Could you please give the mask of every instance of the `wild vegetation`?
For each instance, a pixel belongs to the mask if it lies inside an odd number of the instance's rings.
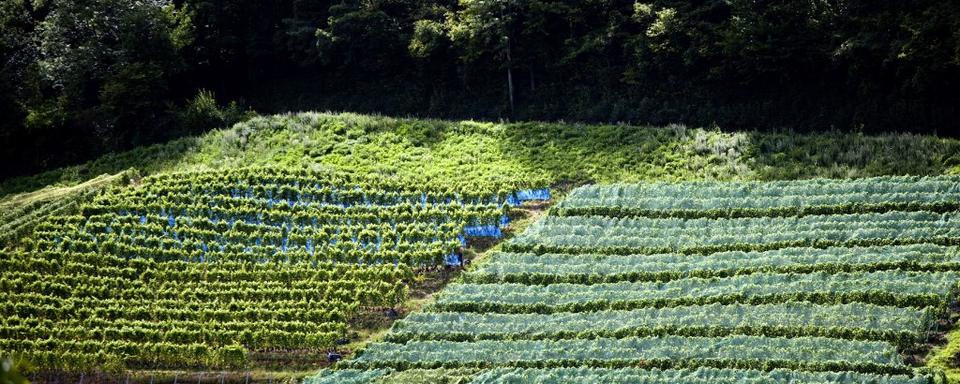
[[[251,108],[264,113],[310,110],[339,110],[424,117],[606,122],[664,125],[670,123],[768,131],[915,132],[956,135],[960,100],[954,91],[960,84],[960,7],[955,2],[791,1],[774,4],[743,1],[622,0],[601,2],[525,0],[402,1],[104,0],[7,0],[0,7],[0,177],[31,174],[115,152],[198,133],[248,118]]]

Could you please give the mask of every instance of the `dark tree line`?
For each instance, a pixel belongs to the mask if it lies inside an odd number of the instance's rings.
[[[328,109],[444,117],[500,118],[610,122],[716,124],[724,128],[864,131],[907,131],[956,135],[960,124],[960,3],[953,1],[794,0],[790,1],[724,0],[431,0],[6,0],[0,3],[0,132],[2,176],[24,174],[118,150],[195,133],[240,119],[248,107],[263,112],[309,109]]]

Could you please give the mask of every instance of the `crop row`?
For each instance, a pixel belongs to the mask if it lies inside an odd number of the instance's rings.
[[[113,319],[122,318],[132,320],[159,321],[232,321],[240,319],[252,321],[310,321],[319,323],[328,322],[345,322],[357,308],[357,303],[337,301],[325,301],[281,300],[269,302],[247,300],[219,303],[210,303],[194,301],[172,300],[68,298],[64,299],[27,293],[23,294],[1,293],[0,298],[11,301],[0,303],[0,308],[5,314],[14,315],[24,318],[34,317],[46,319],[71,319],[94,317]]]
[[[434,305],[437,310],[473,312],[534,313],[579,312],[612,309],[627,309],[692,305],[741,303],[754,304],[802,301],[817,303],[851,303],[855,302],[906,307],[943,307],[957,291],[958,272],[908,272],[895,270],[874,272],[790,274],[755,274],[721,278],[694,278],[662,282],[624,282],[587,285],[562,283],[539,286],[509,283],[495,284],[451,284],[443,292]]]
[[[34,273],[46,275],[62,275],[98,277],[113,277],[179,285],[212,281],[221,283],[238,282],[284,282],[290,284],[308,283],[314,281],[361,280],[391,282],[412,281],[413,273],[411,269],[401,264],[360,265],[328,262],[308,263],[264,263],[258,264],[231,262],[224,262],[201,264],[181,261],[161,262],[147,258],[125,258],[98,253],[48,252],[0,252],[0,269],[6,273]]]
[[[74,187],[55,189],[51,191],[43,191],[39,193],[28,193],[7,198],[0,206],[0,248],[10,245],[31,233],[34,227],[53,216],[72,214],[79,211],[82,205],[87,203],[102,190],[117,186],[136,174],[132,171],[125,171],[114,175],[104,175]]]
[[[884,213],[793,217],[785,218],[685,219],[614,218],[591,216],[565,217],[548,217],[539,221],[504,246],[506,251],[535,252],[627,254],[638,253],[709,253],[734,250],[759,251],[788,247],[807,246],[823,247],[843,245],[850,246],[859,245],[864,246],[933,243],[947,245],[960,245],[960,216],[953,214],[938,214],[930,212],[889,212]]]
[[[147,258],[132,258],[88,252],[52,251],[2,252],[0,259],[0,311],[8,316],[0,323],[0,348],[4,353],[24,356],[45,369],[118,369],[135,366],[164,367],[202,366],[211,368],[243,366],[250,352],[269,350],[320,351],[335,345],[335,341],[347,333],[349,321],[365,306],[392,306],[406,298],[406,282],[412,278],[412,271],[405,266],[320,263],[219,263],[162,262]]]
[[[776,384],[781,383],[804,384],[942,384],[946,382],[942,374],[921,370],[908,374],[885,375],[854,372],[818,372],[777,369],[770,371],[701,367],[694,369],[649,369],[627,368],[614,369],[600,368],[495,368],[486,370],[416,369],[400,371],[385,368],[364,370],[352,369],[323,370],[314,376],[305,379],[304,384],[397,384],[411,382],[434,382],[427,378],[462,379],[454,382],[476,384],[523,384],[527,383],[556,384],[564,383],[651,384],[685,383],[692,384]]]
[[[95,201],[99,203],[113,204],[117,202],[146,201],[154,202],[187,203],[210,201],[223,203],[285,205],[291,207],[332,207],[341,208],[372,207],[389,208],[393,207],[414,206],[425,208],[451,206],[488,206],[500,208],[505,205],[504,197],[493,195],[465,197],[458,193],[439,195],[417,192],[404,193],[393,190],[366,190],[362,188],[328,184],[298,185],[244,184],[235,184],[215,179],[209,183],[200,185],[148,185],[133,189],[115,190]]]
[[[348,280],[296,283],[255,282],[226,284],[220,283],[184,283],[144,284],[136,281],[82,276],[58,276],[41,281],[31,276],[2,276],[0,280],[0,287],[9,290],[0,295],[8,295],[12,292],[46,292],[51,297],[68,297],[82,295],[87,298],[134,299],[200,301],[212,300],[224,302],[270,300],[277,302],[292,301],[338,300],[358,303],[365,306],[387,306],[395,304],[405,296],[404,286],[389,282]],[[84,286],[83,283],[104,283],[97,286]]]
[[[464,281],[475,283],[505,282],[531,284],[575,283],[590,284],[626,281],[666,281],[694,277],[724,277],[756,273],[865,272],[898,269],[916,271],[960,271],[960,252],[957,247],[922,243],[909,245],[857,247],[833,247],[823,248],[799,247],[760,251],[729,251],[705,255],[667,254],[610,255],[606,254],[563,254],[495,253],[484,263],[464,276]]]
[[[390,368],[394,369],[471,367],[488,368],[505,366],[537,368],[579,366],[587,366],[613,368],[632,367],[686,368],[702,366],[761,369],[785,368],[813,370],[845,370],[880,373],[906,373],[911,370],[904,364],[895,347],[887,342],[847,340],[817,337],[780,338],[736,335],[723,337],[697,337],[673,336],[557,340],[505,340],[466,342],[444,341],[410,341],[404,344],[380,342],[369,345],[358,358],[345,362],[346,368]]]
[[[495,197],[504,201],[509,194],[519,189],[541,187],[541,185],[529,184],[507,183],[488,178],[472,181],[463,179],[464,175],[455,180],[425,182],[421,180],[410,180],[394,175],[388,176],[355,172],[317,171],[279,167],[260,168],[256,167],[248,167],[215,171],[198,171],[169,173],[150,176],[144,179],[145,184],[163,185],[163,189],[185,189],[192,192],[218,191],[230,193],[235,186],[262,187],[265,195],[268,189],[278,196],[283,196],[283,192],[298,188],[309,188],[320,190],[326,186],[342,186],[336,190],[339,196],[358,190],[374,196],[397,196],[403,199],[418,199],[425,194],[436,199],[460,199],[464,201],[487,201]],[[228,186],[225,190],[216,183]]]
[[[301,384],[371,384],[377,382],[394,372],[389,369],[369,369],[365,370],[357,369],[340,369],[338,370],[325,370],[305,379]]]
[[[428,221],[393,224],[385,223],[351,223],[347,222],[334,224],[319,223],[315,225],[297,226],[286,223],[274,225],[236,221],[211,221],[205,218],[182,218],[178,221],[173,217],[121,215],[99,215],[86,218],[75,228],[58,228],[48,225],[39,226],[37,230],[56,235],[76,232],[82,234],[120,233],[165,235],[171,237],[178,235],[195,237],[206,240],[221,238],[226,235],[243,236],[232,240],[243,240],[253,238],[260,238],[270,235],[266,240],[278,241],[289,236],[298,236],[305,239],[311,237],[341,239],[348,241],[376,241],[378,237],[387,236],[392,240],[404,236],[414,238],[437,236],[442,234],[455,236],[462,228],[463,223],[455,222],[436,223]]]
[[[189,203],[169,199],[120,201],[111,196],[108,201],[95,201],[84,206],[83,214],[88,216],[118,213],[128,215],[144,216],[150,214],[161,216],[165,220],[171,216],[195,217],[215,222],[224,221],[240,221],[280,225],[302,226],[335,223],[381,223],[394,224],[408,222],[446,222],[453,221],[495,223],[505,211],[494,205],[470,205],[462,206],[457,204],[424,206],[417,204],[386,206],[369,206],[365,205],[346,207],[331,205],[295,205],[244,199],[220,198],[199,199],[191,198]]]
[[[934,177],[884,177],[853,180],[829,180],[825,179],[770,182],[705,182],[637,184],[592,185],[576,188],[552,213],[563,216],[584,215],[669,217],[736,217],[879,212],[890,210],[925,210],[948,211],[960,208],[960,178],[952,176]]]
[[[152,343],[143,343],[118,340],[55,340],[51,339],[33,340],[0,340],[0,354],[16,356],[46,369],[79,372],[87,372],[97,369],[112,371],[121,370],[130,365],[143,365],[155,368],[172,367],[241,368],[246,364],[249,352],[244,346],[238,344],[219,347],[199,343],[181,344],[164,342]]]
[[[140,241],[127,237],[128,241],[144,245],[132,245],[110,240],[103,241],[68,239],[53,240],[43,239],[30,241],[31,248],[51,252],[64,252],[83,253],[94,252],[131,258],[148,258],[159,261],[267,263],[312,263],[333,262],[359,264],[401,263],[414,266],[434,265],[442,261],[444,256],[459,244],[457,240],[427,243],[402,243],[389,250],[378,250],[374,247],[363,247],[351,242],[339,242],[334,244],[309,248],[305,246],[289,247],[285,251],[282,245],[249,245],[214,242],[210,243],[198,242],[189,242],[179,247],[171,245],[169,249],[156,246],[152,242],[161,242],[165,239],[142,237]],[[184,249],[188,245],[193,249]]]
[[[16,210],[3,214],[0,220],[0,248],[25,236],[31,233],[36,226],[43,222],[43,220],[52,215],[60,215],[74,212],[80,210],[80,203],[92,197],[96,192],[96,190],[83,192],[56,200],[45,202],[37,206],[32,206],[28,209]]]
[[[249,331],[254,334],[268,334],[272,332],[310,332],[314,333],[335,332],[344,332],[347,324],[339,323],[319,323],[293,320],[289,321],[252,321],[238,320],[213,322],[196,320],[170,320],[164,321],[121,319],[109,319],[94,317],[58,320],[34,318],[5,317],[0,322],[4,329],[0,329],[0,334],[9,339],[13,333],[24,331],[35,332],[39,329],[53,329],[57,328],[68,329],[74,328],[82,332],[98,329],[105,338],[121,338],[144,337],[143,332],[155,330],[197,330],[205,332],[236,331],[242,332]],[[263,340],[258,337],[254,340]]]
[[[868,340],[885,340],[906,346],[923,341],[935,318],[933,313],[925,309],[887,307],[864,304],[820,305],[805,303],[784,303],[780,304],[752,305],[735,304],[727,305],[715,304],[696,306],[570,313],[534,314],[514,314],[443,312],[439,313],[427,312],[414,313],[394,325],[386,340],[400,343],[412,340],[450,340],[457,341],[586,338],[674,335],[693,336],[721,336],[731,334],[743,334],[769,336],[816,336]]]
[[[400,232],[378,233],[363,227],[350,228],[340,233],[327,233],[322,229],[305,233],[293,233],[285,235],[279,232],[251,232],[231,231],[220,233],[188,228],[177,228],[176,232],[168,233],[148,231],[149,227],[138,229],[134,226],[117,225],[114,230],[101,233],[71,233],[38,231],[36,241],[50,239],[58,242],[74,240],[101,243],[114,242],[120,244],[139,245],[161,249],[196,249],[207,252],[210,248],[223,250],[228,246],[242,249],[246,246],[273,247],[285,252],[291,248],[300,248],[311,253],[330,247],[345,246],[349,249],[396,250],[413,250],[427,247],[434,243],[441,244],[445,242],[458,243],[457,232],[424,226],[420,228],[413,228]]]
[[[845,384],[924,384],[943,383],[945,379],[934,374],[882,375],[852,372],[814,372],[780,369],[769,371],[708,368],[693,369],[648,369],[625,368],[621,369],[586,368],[529,369],[517,368],[497,368],[481,373],[469,383],[474,384],[510,384],[539,383],[543,384],[572,383],[592,384],[596,383],[615,384],[641,383],[646,384],[671,384],[675,383],[696,384],[776,384],[780,383],[803,384],[820,384],[824,383]],[[354,381],[358,384],[370,381]]]
[[[198,324],[169,323],[144,323],[149,326],[120,326],[116,325],[94,326],[87,323],[75,326],[71,326],[58,324],[50,327],[32,326],[12,326],[3,328],[0,339],[17,340],[83,340],[124,341],[143,344],[156,343],[191,344],[198,343],[217,346],[239,344],[254,350],[262,350],[275,348],[292,349],[317,350],[330,347],[336,339],[345,333],[347,327],[343,325],[338,329],[323,331],[307,328],[300,330],[283,323],[287,329],[276,329],[266,328],[257,322],[245,322],[244,327],[234,330],[216,329]]]

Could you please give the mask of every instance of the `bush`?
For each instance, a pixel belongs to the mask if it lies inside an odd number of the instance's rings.
[[[238,102],[232,101],[226,106],[221,108],[217,103],[215,95],[210,91],[204,89],[200,89],[195,97],[191,99],[179,114],[179,122],[182,129],[189,133],[204,132],[211,129],[227,127],[251,117],[256,114],[249,110],[245,110]]]

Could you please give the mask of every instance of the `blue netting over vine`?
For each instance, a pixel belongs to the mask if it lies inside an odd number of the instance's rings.
[[[444,264],[452,266],[459,266],[463,264],[461,260],[458,259],[456,254],[450,254],[445,256],[444,260]]]
[[[542,189],[520,190],[508,195],[505,203],[511,206],[515,206],[525,201],[538,200],[549,200],[551,196],[549,188],[540,188]]]
[[[499,226],[491,224],[492,225],[488,225],[468,226],[464,228],[464,232],[467,236],[476,237],[491,237],[498,238],[502,237],[502,232]]]

